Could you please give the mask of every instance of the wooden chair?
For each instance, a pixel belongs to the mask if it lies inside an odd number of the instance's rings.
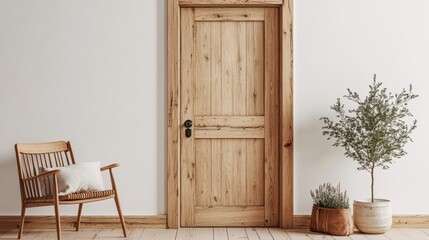
[[[32,144],[16,144],[15,147],[22,203],[20,226],[18,237],[20,239],[23,232],[26,208],[48,206],[53,205],[55,210],[56,225],[57,233],[57,239],[61,239],[61,230],[59,210],[59,205],[66,204],[79,204],[77,217],[76,230],[77,232],[80,226],[82,209],[84,203],[99,201],[114,198],[122,227],[124,237],[126,237],[126,228],[119,201],[118,194],[113,174],[112,169],[119,166],[119,164],[113,164],[100,168],[101,171],[109,170],[112,189],[102,191],[86,193],[77,193],[61,196],[58,195],[57,175],[60,170],[55,170],[43,173],[40,173],[40,169],[44,167],[61,167],[75,164],[75,160],[73,154],[70,142],[60,141],[58,142]],[[42,181],[51,181],[52,189],[42,189],[41,184]]]

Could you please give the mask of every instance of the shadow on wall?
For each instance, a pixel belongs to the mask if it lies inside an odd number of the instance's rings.
[[[166,73],[167,57],[166,53],[167,43],[166,44],[167,34],[166,18],[167,16],[167,6],[165,0],[157,0],[157,21],[154,26],[157,30],[157,141],[157,182],[157,213],[165,212],[167,208],[167,186],[166,182],[167,170],[167,133],[166,129],[167,109],[165,102],[165,99],[167,95],[167,88],[166,81],[167,83]]]
[[[6,156],[0,160],[0,177],[1,175],[0,189],[2,189],[1,197],[1,201],[4,206],[9,206],[9,209],[20,209],[20,201],[17,201],[17,199],[20,199],[20,192],[19,181],[15,157],[8,154],[4,154],[8,156]],[[9,152],[13,152],[13,148],[11,147]]]

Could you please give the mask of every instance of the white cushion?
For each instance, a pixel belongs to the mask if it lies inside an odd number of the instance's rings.
[[[86,162],[82,163],[79,163],[64,167],[52,168],[43,168],[42,172],[45,172],[58,169],[61,171],[57,175],[58,189],[59,195],[65,195],[73,193],[86,192],[100,191],[104,190],[102,177],[100,169],[100,162]],[[44,187],[52,187],[50,186],[43,186],[45,184],[42,184],[42,192]]]

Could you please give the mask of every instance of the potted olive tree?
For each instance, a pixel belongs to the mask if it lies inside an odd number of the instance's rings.
[[[343,97],[355,104],[355,108],[346,109],[339,98],[331,108],[336,114],[336,121],[331,120],[327,117],[320,118],[324,123],[323,130],[323,135],[335,140],[333,146],[345,148],[345,156],[357,161],[360,166],[357,170],[365,170],[370,174],[371,180],[371,198],[363,201],[354,201],[354,222],[359,231],[366,233],[383,233],[391,227],[392,221],[391,204],[389,200],[374,198],[374,190],[375,168],[388,169],[395,159],[400,158],[407,154],[403,147],[407,142],[412,140],[410,136],[416,126],[417,120],[406,121],[413,116],[408,108],[408,103],[419,95],[413,94],[411,84],[408,90],[404,89],[398,94],[388,93],[386,88],[383,88],[381,82],[377,82],[375,74],[373,81],[369,93],[363,100],[357,93],[348,89],[348,94]]]
[[[312,190],[310,192],[313,202],[312,214],[311,215],[310,230],[316,232],[320,232],[338,236],[347,236],[353,233],[353,223],[351,210],[349,206],[349,199],[346,191],[342,192],[340,188],[340,183],[336,188],[329,183],[325,183],[320,185],[318,189]]]

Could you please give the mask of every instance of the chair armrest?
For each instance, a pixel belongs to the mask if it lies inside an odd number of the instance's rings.
[[[32,177],[23,179],[25,181],[37,179],[45,177],[52,175],[54,175],[60,172],[60,170],[58,169],[54,170],[53,170],[46,172],[43,173]]]
[[[121,165],[118,163],[115,163],[111,164],[104,166],[100,168],[100,171],[103,171],[114,168],[118,167]]]

